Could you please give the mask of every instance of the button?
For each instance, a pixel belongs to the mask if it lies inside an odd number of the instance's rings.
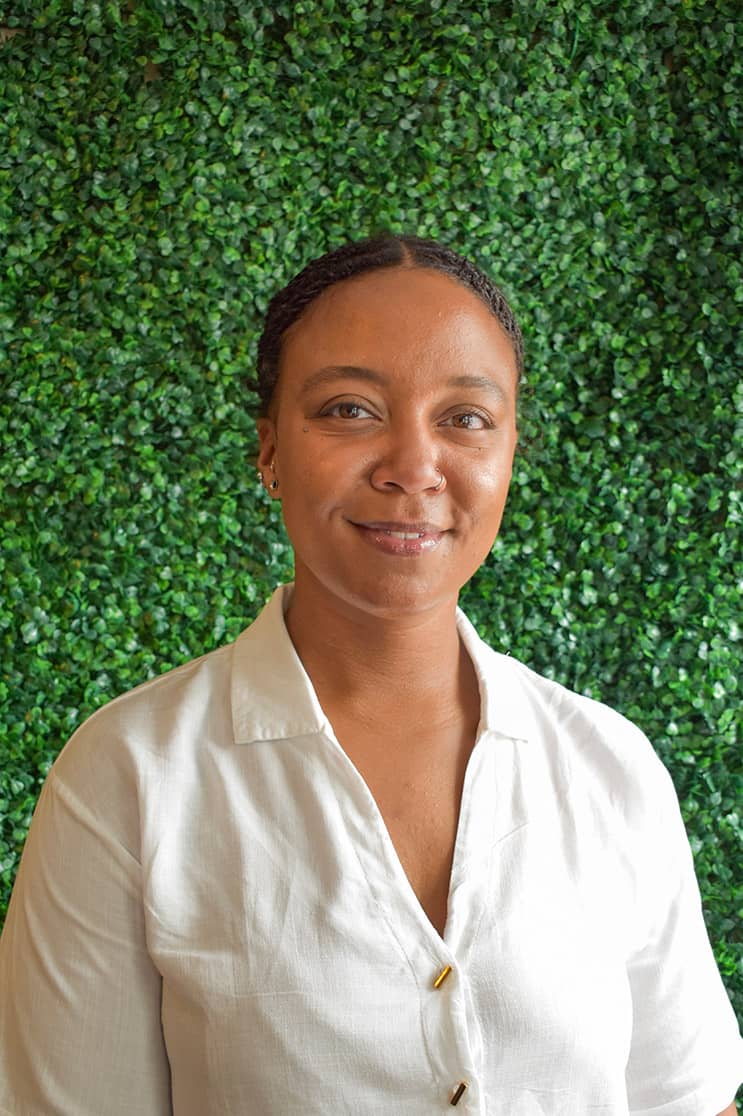
[[[452,966],[447,964],[439,973],[433,983],[433,989],[439,989],[452,971]]]
[[[468,1087],[468,1083],[463,1081],[459,1083],[450,1100],[450,1106],[457,1106]]]

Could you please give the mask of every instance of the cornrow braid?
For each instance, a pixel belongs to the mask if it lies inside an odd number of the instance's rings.
[[[285,332],[326,289],[337,283],[369,271],[400,266],[431,268],[444,272],[472,290],[485,304],[497,319],[513,344],[519,378],[523,371],[523,336],[503,292],[471,262],[443,244],[416,236],[382,233],[363,240],[348,242],[311,261],[283,288],[270,300],[257,353],[257,386],[261,415],[267,415],[273,398],[278,378],[282,342]]]

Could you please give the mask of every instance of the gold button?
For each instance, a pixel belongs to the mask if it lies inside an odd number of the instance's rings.
[[[468,1085],[465,1081],[460,1082],[451,1098],[450,1103],[451,1106],[456,1106],[467,1089]]]
[[[452,971],[452,965],[446,965],[439,973],[433,983],[433,989],[439,989]]]

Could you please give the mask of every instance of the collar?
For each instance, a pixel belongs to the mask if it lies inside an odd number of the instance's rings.
[[[236,743],[284,739],[322,733],[333,736],[332,729],[290,638],[284,620],[293,585],[283,585],[276,590],[255,621],[241,633],[233,645],[231,691],[233,730]],[[532,672],[515,660],[494,651],[483,642],[463,612],[457,608],[458,631],[475,669],[481,696],[481,718],[478,735],[488,732],[514,739],[527,739],[533,732],[531,708],[533,700],[527,678]]]
[[[525,665],[509,656],[495,651],[481,639],[473,625],[459,607],[457,613],[457,627],[462,642],[472,661],[477,677],[481,702],[481,717],[478,735],[486,732],[516,740],[526,740],[535,735],[533,686],[529,682],[536,677]]]
[[[303,736],[330,730],[330,726],[288,633],[284,620],[293,585],[285,585],[277,588],[257,618],[236,640],[233,651],[231,690],[233,728],[236,744]]]

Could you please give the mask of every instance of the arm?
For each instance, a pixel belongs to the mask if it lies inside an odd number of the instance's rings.
[[[733,1010],[724,988],[707,933],[691,851],[673,786],[667,772],[659,779],[656,773],[646,772],[656,816],[643,834],[645,857],[638,883],[639,934],[627,965],[633,1004],[633,1032],[627,1079],[631,1110],[651,1109],[669,1096],[685,1102],[689,1111],[716,1113],[720,1116],[736,1116],[735,1101],[720,1111],[725,1097],[734,1094],[743,1077],[743,1044]]]
[[[160,977],[146,951],[139,864],[120,822],[124,814],[114,773],[105,771],[99,785],[100,800],[74,792],[52,772],[44,787],[25,848],[0,949],[0,1109],[34,1116],[53,1111],[61,1116],[129,1116],[169,1116],[169,1069],[160,1026]],[[136,804],[125,808],[136,817]]]

